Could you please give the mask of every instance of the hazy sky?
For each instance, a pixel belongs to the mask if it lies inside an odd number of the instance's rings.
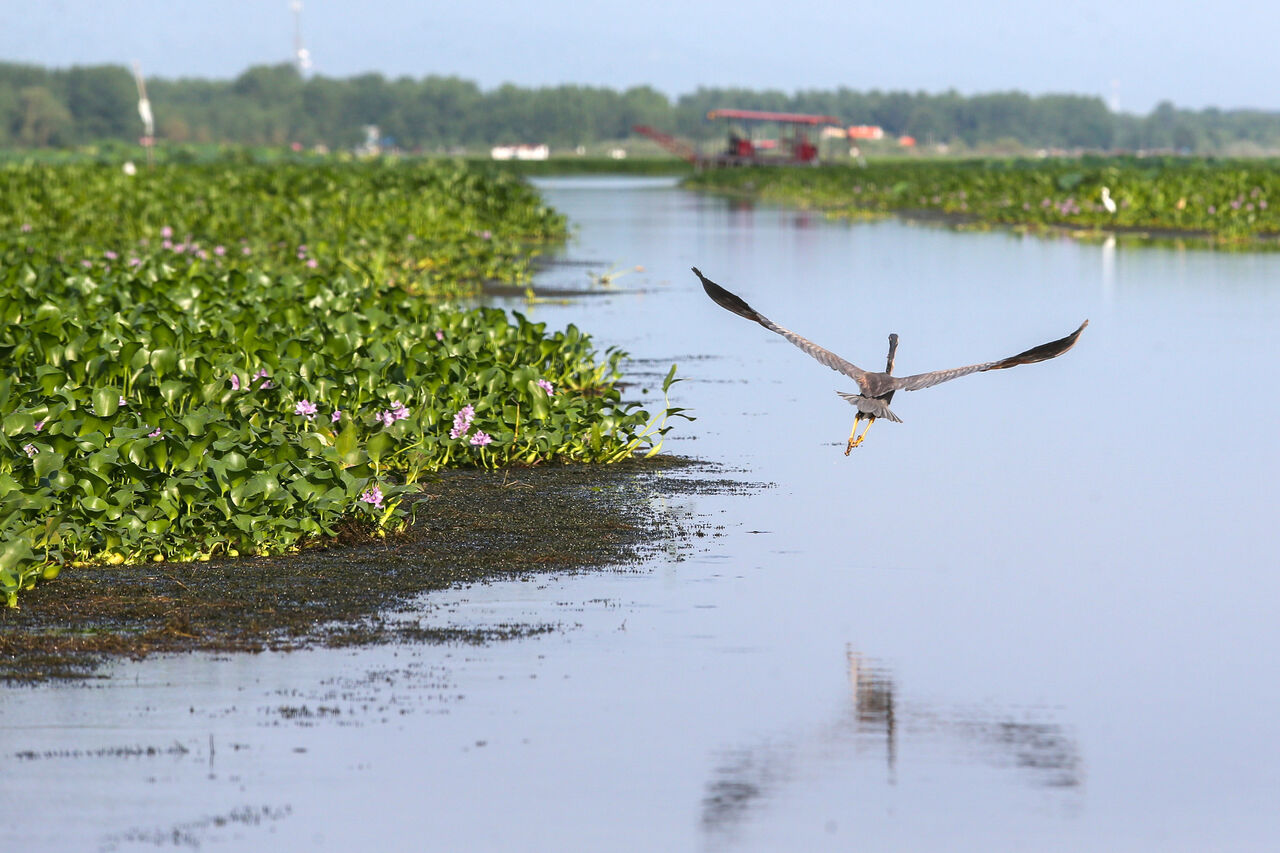
[[[455,75],[491,88],[507,81],[526,86],[572,83],[623,88],[646,83],[674,96],[707,84],[793,90],[837,87],[923,90],[1067,92],[1119,98],[1120,109],[1147,113],[1160,99],[1195,108],[1206,106],[1280,108],[1280,2],[1160,0],[1074,0],[1003,2],[992,0],[902,0],[859,4],[850,0],[631,2],[456,0],[447,2],[304,0],[303,33],[319,74],[341,77],[372,70],[393,76]],[[289,60],[294,30],[288,0],[0,0],[0,59],[52,66],[140,61],[147,76],[230,78],[251,65]]]

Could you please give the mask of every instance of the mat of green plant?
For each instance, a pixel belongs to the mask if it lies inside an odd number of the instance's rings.
[[[1274,243],[1280,231],[1280,169],[1275,161],[1220,161],[1186,158],[1089,157],[1080,159],[994,160],[890,160],[812,168],[755,168],[706,171],[686,181],[691,187],[746,194],[764,199],[820,208],[837,217],[857,218],[899,212],[920,212],[971,222],[1038,227],[1148,232],[1157,235],[1184,234],[1206,238],[1219,246],[1253,248]]]
[[[76,163],[54,167],[32,163],[0,167],[0,250],[38,266],[59,261],[98,268],[134,267],[144,260],[173,263],[185,269],[198,262],[206,270],[237,268],[263,273],[352,273],[433,293],[469,292],[487,279],[526,283],[538,246],[564,237],[567,223],[516,176],[452,161],[393,160],[350,163],[329,161],[260,163],[226,160],[206,164],[135,167],[132,175],[119,165]]]
[[[7,369],[0,381],[0,589],[11,606],[20,590],[72,563],[208,559],[212,554],[278,554],[333,535],[346,523],[374,532],[400,526],[404,493],[423,473],[451,466],[497,466],[558,460],[609,462],[655,447],[666,427],[620,395],[619,351],[595,352],[589,337],[572,326],[560,333],[496,309],[451,310],[432,297],[490,279],[521,281],[535,245],[562,236],[565,222],[517,180],[448,164],[170,167],[128,175],[118,167],[0,168],[0,354]]]

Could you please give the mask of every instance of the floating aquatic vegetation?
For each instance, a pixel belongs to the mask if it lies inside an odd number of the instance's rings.
[[[620,398],[619,351],[595,352],[589,337],[573,326],[559,332],[496,309],[453,310],[426,296],[494,277],[515,281],[527,275],[530,242],[562,234],[563,221],[517,180],[475,174],[459,166],[230,168],[149,169],[127,180],[115,168],[46,167],[41,182],[25,166],[0,170],[0,351],[7,368],[0,385],[0,591],[12,605],[19,590],[74,563],[208,559],[212,554],[278,554],[336,533],[339,521],[355,518],[375,533],[403,524],[403,496],[423,474],[446,467],[616,460],[659,445],[666,423]],[[465,440],[450,434],[465,406]],[[240,242],[244,253],[217,251]],[[119,263],[129,253],[142,263]]]
[[[809,169],[763,168],[708,170],[687,180],[688,185],[706,189],[749,194],[759,198],[819,208],[836,217],[858,219],[895,212],[953,221],[1081,231],[1109,231],[1165,237],[1178,234],[1201,239],[1221,248],[1275,248],[1280,230],[1280,216],[1274,203],[1280,196],[1280,173],[1272,160],[1222,161],[1175,157],[1087,157],[1040,159],[929,160],[901,159],[874,161],[864,166],[831,166]]]

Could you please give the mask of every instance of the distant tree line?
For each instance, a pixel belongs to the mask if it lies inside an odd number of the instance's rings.
[[[1200,153],[1273,153],[1280,149],[1280,113],[1255,110],[1185,110],[1164,102],[1146,116],[1111,112],[1100,98],[1075,95],[1029,95],[1017,92],[978,94],[834,90],[797,92],[702,88],[673,100],[647,85],[621,90],[572,85],[532,88],[504,85],[488,91],[457,77],[389,78],[371,73],[342,79],[300,76],[292,65],[254,66],[233,80],[155,79],[147,81],[159,136],[164,142],[352,146],[364,138],[363,126],[373,124],[404,149],[430,151],[521,142],[567,147],[627,138],[634,124],[647,124],[683,137],[701,140],[719,136],[724,129],[705,120],[708,109],[731,107],[831,114],[850,124],[880,125],[890,135],[971,148],[1010,146],[1107,150],[1170,150]],[[134,78],[123,65],[59,69],[0,62],[0,148],[70,146],[114,140],[135,141],[141,132]]]

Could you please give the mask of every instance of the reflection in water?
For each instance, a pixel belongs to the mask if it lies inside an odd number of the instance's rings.
[[[846,649],[849,680],[852,693],[855,729],[860,733],[884,732],[885,750],[890,783],[893,784],[896,761],[896,738],[897,732],[894,701],[895,687],[891,676],[887,670],[864,658],[849,645]]]
[[[1058,725],[1049,723],[980,720],[958,721],[953,724],[956,731],[990,748],[990,756],[1002,764],[1011,758],[1014,767],[1030,772],[1033,785],[1070,788],[1080,785],[1079,767],[1080,763],[1076,744]]]
[[[1101,260],[1101,275],[1103,290],[1103,297],[1106,302],[1110,302],[1114,296],[1115,282],[1116,250],[1116,236],[1112,234],[1107,237],[1102,245]]]
[[[791,760],[790,750],[769,743],[731,751],[714,770],[715,776],[708,784],[702,805],[702,826],[709,832],[727,831],[743,821],[751,811],[753,804],[767,793],[770,789],[788,778]]]
[[[999,768],[1012,767],[1031,786],[1049,789],[1072,789],[1082,785],[1080,750],[1073,737],[1059,724],[1039,718],[1043,713],[1032,709],[994,714],[953,709],[903,708],[898,699],[898,689],[891,672],[883,663],[864,656],[850,646],[845,649],[851,701],[829,726],[786,739],[771,739],[726,751],[706,786],[702,804],[703,831],[716,835],[728,835],[774,797],[773,792],[798,776],[829,765],[837,766],[862,759],[871,743],[878,755],[882,747],[889,786],[897,783],[899,737],[920,741],[939,736],[962,749],[966,758]]]

